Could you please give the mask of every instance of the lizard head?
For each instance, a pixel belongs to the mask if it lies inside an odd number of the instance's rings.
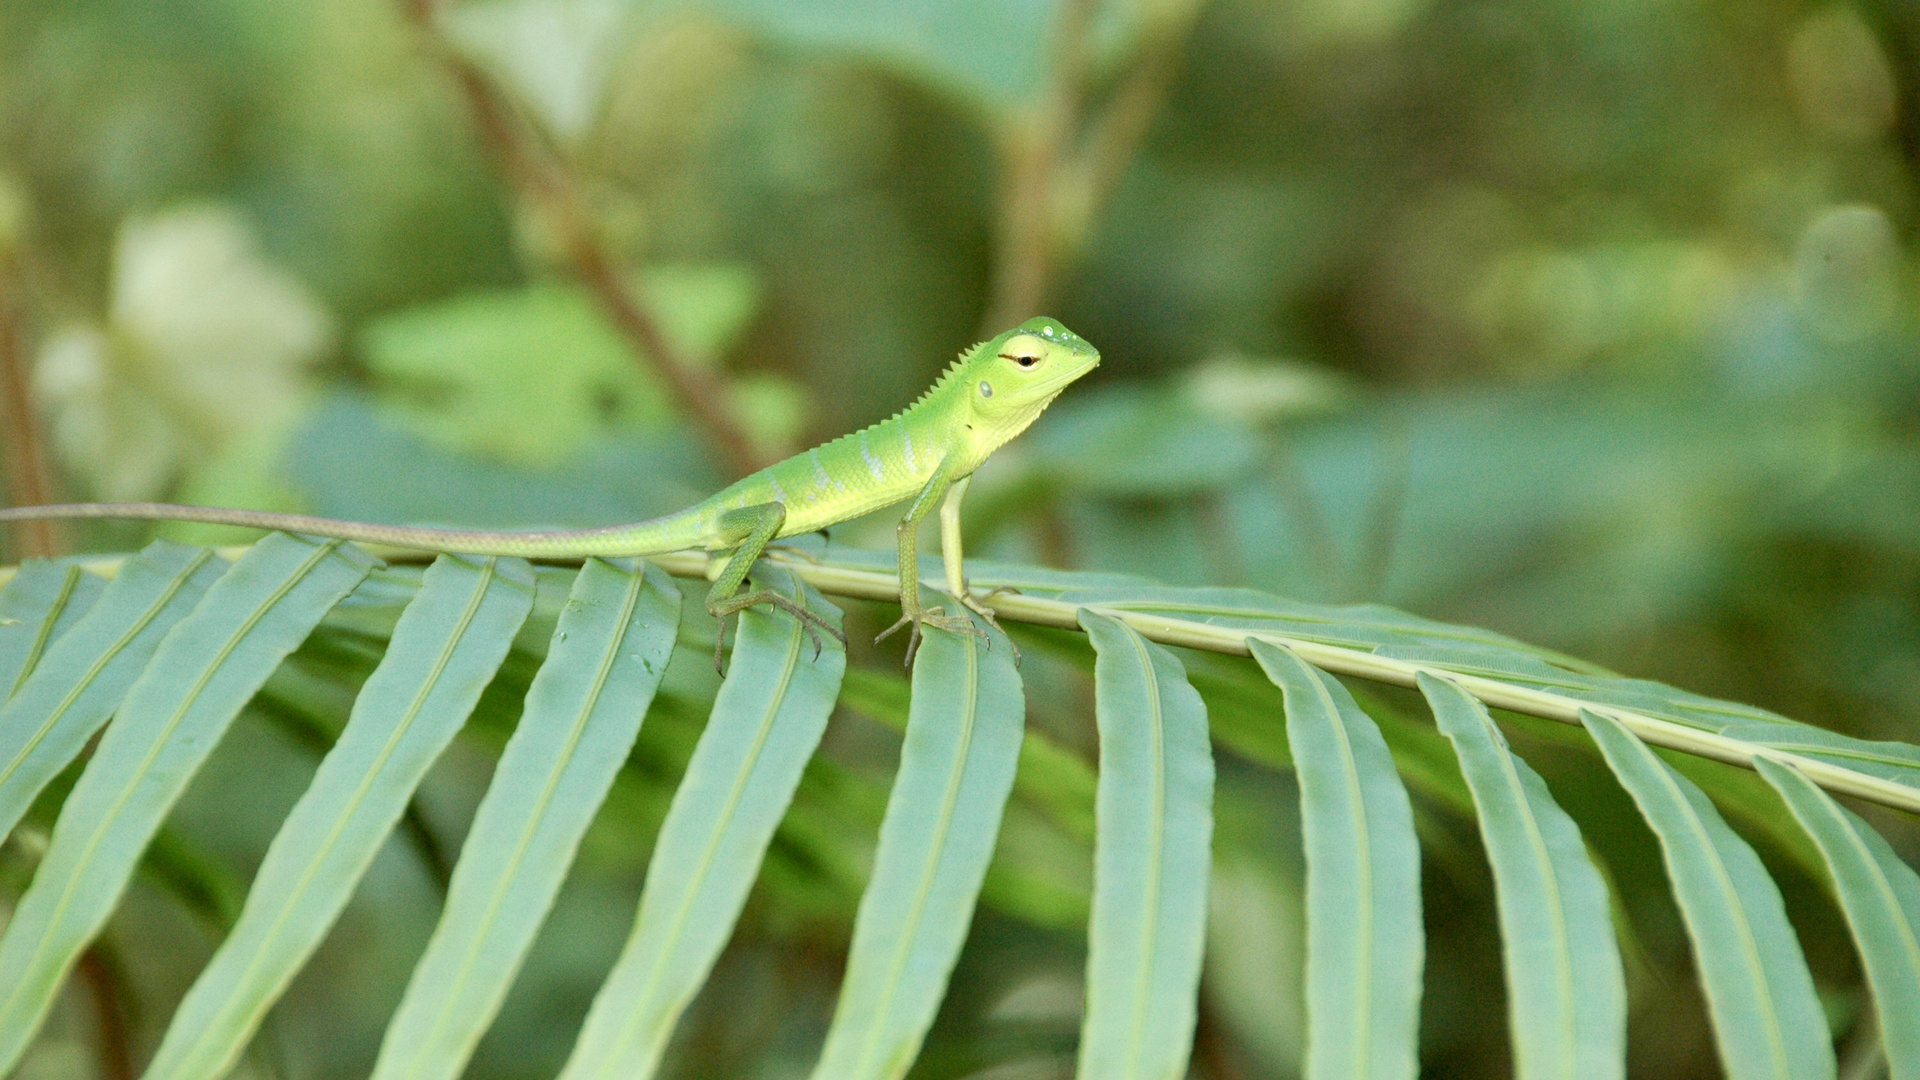
[[[1052,318],[1033,318],[989,340],[974,353],[965,377],[965,390],[975,422],[984,428],[997,446],[1024,430],[1065,387],[1098,366],[1100,357],[1096,348]]]

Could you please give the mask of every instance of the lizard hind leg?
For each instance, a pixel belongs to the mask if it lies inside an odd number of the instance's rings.
[[[770,589],[755,588],[743,593],[739,592],[753,566],[784,523],[786,512],[784,504],[774,502],[728,511],[720,517],[722,534],[739,537],[739,542],[707,593],[706,610],[720,622],[716,632],[715,667],[724,676],[725,625],[728,616],[761,603],[794,616],[813,642],[816,660],[823,647],[819,631],[824,630],[845,645],[846,637],[841,630],[803,605]]]

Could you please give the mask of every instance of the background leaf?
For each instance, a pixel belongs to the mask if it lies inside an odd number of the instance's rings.
[[[988,5],[945,0],[920,4],[907,0],[862,0],[856,3],[782,3],[765,0],[710,0],[715,8],[784,43],[859,55],[889,63],[949,90],[968,104],[1010,112],[1032,105],[1044,87],[1049,58],[1048,41],[1056,5],[1046,0],[1028,0]]]

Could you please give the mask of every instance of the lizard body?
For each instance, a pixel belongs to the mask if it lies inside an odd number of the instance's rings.
[[[811,532],[911,499],[898,531],[902,619],[881,636],[910,625],[909,663],[923,623],[964,633],[975,628],[961,613],[950,615],[920,603],[916,558],[918,525],[937,507],[941,510],[943,559],[948,586],[960,603],[992,620],[991,611],[971,596],[966,587],[958,529],[960,503],[971,475],[993,452],[1026,429],[1065,387],[1099,364],[1093,347],[1053,319],[1035,318],[965,351],[919,399],[893,417],[760,470],[685,510],[637,523],[576,530],[479,530],[393,526],[291,514],[158,503],[89,503],[0,509],[0,522],[60,518],[109,518],[189,521],[301,533],[428,551],[541,558],[641,556],[688,549],[731,553],[708,593],[707,610],[718,618],[761,603],[787,610],[808,626],[832,630],[801,605],[767,589],[739,590],[755,560],[772,540]]]

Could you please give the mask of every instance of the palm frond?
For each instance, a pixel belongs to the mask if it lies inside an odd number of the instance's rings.
[[[1024,697],[1007,638],[976,619],[981,636],[930,630],[915,665],[911,711],[870,881],[856,918],[846,978],[814,1077],[818,1080],[894,1080],[911,1066],[939,1005],[968,927],[1018,765],[1024,722]]]
[[[192,611],[169,631],[125,697],[87,768],[63,806],[47,851],[0,944],[0,1068],[12,1067],[44,1019],[68,970],[110,916],[150,838],[226,728],[279,664],[371,569],[374,561],[355,549],[277,534],[261,542],[213,584]],[[161,591],[175,590],[197,559],[188,557]],[[124,633],[108,644],[108,654],[123,654]],[[87,664],[81,682],[98,666]]]
[[[1685,919],[1725,1070],[1733,1080],[1814,1080],[1835,1075],[1835,1061],[1827,1025],[1797,938],[1788,924],[1779,890],[1749,845],[1732,831],[1699,788],[1664,763],[1622,723],[1590,712],[1583,718],[1607,761],[1661,843],[1674,896]]]
[[[437,560],[398,622],[387,654],[356,700],[351,718],[269,848],[237,923],[184,999],[145,1075],[154,1080],[221,1075],[234,1064],[260,1023],[336,919],[432,763],[464,723],[533,604],[532,568],[518,560],[486,560],[478,565],[450,555]]]
[[[845,653],[834,641],[816,659],[799,621],[751,610],[743,615],[729,675],[715,699],[712,715],[676,792],[652,856],[636,922],[622,954],[598,994],[562,1076],[568,1080],[651,1077],[680,1016],[704,981],[732,931],[771,839],[827,726],[845,667]],[[838,626],[839,611],[792,576],[775,570],[772,585]]]
[[[1306,869],[1307,1077],[1411,1077],[1417,1070],[1422,966],[1421,842],[1442,867],[1460,863],[1447,822],[1476,819],[1493,873],[1518,1077],[1609,1078],[1624,1074],[1627,986],[1608,870],[1489,709],[1556,719],[1618,779],[1660,842],[1729,1076],[1831,1077],[1835,1057],[1813,979],[1775,883],[1727,817],[1830,886],[1856,943],[1895,1080],[1920,1078],[1920,880],[1876,831],[1827,792],[1920,811],[1920,746],[1853,739],[1752,708],[1621,676],[1509,638],[1378,608],[1307,606],[1244,590],[1167,588],[1124,578],[981,565],[975,583],[1019,588],[992,601],[1041,664],[1091,672],[1099,767],[1026,721],[1026,690],[1008,638],[931,632],[910,677],[854,666],[783,613],[745,612],[726,680],[713,690],[697,615],[682,628],[680,590],[666,575],[702,576],[705,556],[674,554],[644,565],[590,560],[579,572],[501,559],[382,569],[353,547],[278,535],[234,555],[163,543],[123,559],[31,564],[0,578],[0,830],[59,801],[57,778],[99,734],[0,941],[0,1071],[21,1059],[77,956],[105,927],[141,858],[171,866],[160,836],[170,809],[242,708],[293,711],[324,760],[275,836],[236,920],[173,1016],[147,1074],[157,1079],[223,1075],[318,948],[440,756],[466,725],[505,745],[452,874],[440,921],[388,1026],[374,1074],[382,1080],[458,1076],[503,1005],[586,832],[627,763],[651,706],[675,772],[630,937],[595,996],[563,1077],[653,1076],[761,882],[778,885],[808,858],[823,880],[859,880],[844,821],[878,819],[882,787],[816,754],[836,702],[903,732],[904,741],[853,929],[846,976],[814,1075],[889,1080],[906,1074],[933,1028],[978,902],[1048,926],[1089,925],[1081,1078],[1176,1078],[1187,1070],[1208,915],[1215,740],[1249,766],[1295,774]],[[837,625],[833,596],[886,601],[896,586],[884,558],[857,554],[829,561],[775,556],[759,577]],[[1336,675],[1419,688],[1437,724],[1428,722]]]
[[[522,720],[505,749],[463,847],[438,924],[387,1029],[373,1075],[380,1080],[456,1078],[494,1016],[561,884],[581,838],[637,736],[642,719],[664,673],[678,625],[679,592],[656,569],[590,559],[578,575],[544,663],[529,690]]]
[[[1116,620],[1087,611],[1080,616],[1096,649],[1096,710],[1100,741],[1095,887],[1090,919],[1086,1011],[1079,1048],[1079,1077],[1143,1080],[1184,1075],[1193,1036],[1196,991],[1200,980],[1211,847],[1214,769],[1203,701],[1187,682],[1180,660]]]

